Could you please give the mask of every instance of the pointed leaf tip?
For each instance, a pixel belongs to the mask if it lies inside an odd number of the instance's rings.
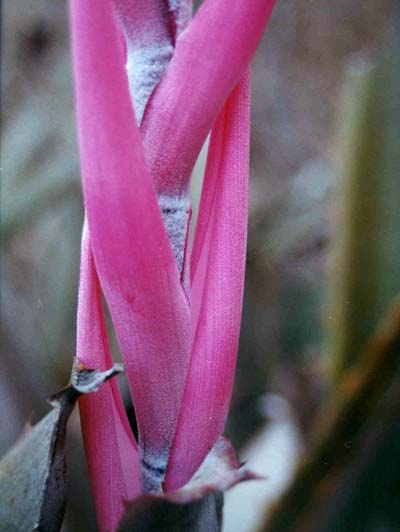
[[[102,384],[111,378],[125,371],[123,363],[115,363],[110,369],[103,371],[89,369],[80,363],[78,359],[75,359],[71,379],[71,384],[75,390],[82,394],[87,393],[97,392]]]

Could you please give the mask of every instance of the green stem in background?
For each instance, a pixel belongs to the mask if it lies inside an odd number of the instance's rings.
[[[363,363],[356,374],[352,369],[344,372],[341,381],[341,401],[339,405],[336,399],[323,409],[308,452],[300,466],[292,484],[274,509],[261,530],[265,532],[309,532],[315,530],[329,530],[328,525],[320,519],[321,508],[326,508],[340,481],[343,471],[362,446],[366,428],[371,416],[389,388],[394,385],[400,388],[400,379],[398,370],[400,350],[400,301],[398,298],[392,305],[362,354]],[[319,517],[313,520],[315,513]]]
[[[392,107],[396,98],[387,61],[383,67],[373,67],[367,63],[357,67],[353,65],[348,71],[345,88],[340,141],[341,174],[338,195],[337,237],[334,244],[333,282],[329,318],[328,352],[335,380],[340,380],[342,372],[356,364],[366,342],[391,298],[400,290],[400,254],[399,250],[400,216],[399,202],[400,194],[400,180],[395,169],[400,163],[399,152],[394,145],[394,117]]]
[[[273,510],[263,527],[263,532],[310,532],[335,530],[330,519],[334,496],[349,489],[346,482],[349,464],[365,446],[368,430],[390,389],[400,390],[399,362],[400,354],[400,299],[394,303],[376,330],[377,325],[389,303],[400,290],[400,178],[400,134],[399,109],[400,79],[399,56],[391,46],[391,56],[380,57],[379,66],[352,67],[347,77],[345,104],[342,121],[342,177],[339,204],[341,211],[338,221],[338,235],[335,244],[336,258],[330,318],[331,327],[327,347],[331,358],[336,388],[333,397],[322,409],[310,441],[310,445],[291,485]],[[369,463],[373,463],[374,457],[369,456]]]

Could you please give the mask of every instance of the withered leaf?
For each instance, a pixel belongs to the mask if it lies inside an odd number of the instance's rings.
[[[217,532],[221,529],[222,521],[223,493],[219,492],[214,492],[204,497],[191,503],[181,504],[173,502],[164,497],[149,495],[144,495],[135,500],[129,507],[118,528],[118,532],[152,532],[156,531],[171,532]]]
[[[78,398],[82,394],[96,391],[102,383],[124,370],[121,364],[116,364],[109,370],[102,372],[85,368],[75,360],[72,372],[70,385],[56,393],[50,400],[53,407],[51,411],[35,425],[26,431],[0,461],[0,531],[15,532],[39,531],[44,532],[58,532],[62,524],[65,506],[66,462],[65,448],[64,447],[67,422]]]
[[[118,532],[152,532],[158,530],[165,532],[220,532],[222,525],[223,492],[238,483],[243,481],[261,478],[239,464],[232,446],[226,438],[220,437],[192,479],[179,490],[159,495],[152,495],[146,494],[128,503],[125,514],[119,525]]]

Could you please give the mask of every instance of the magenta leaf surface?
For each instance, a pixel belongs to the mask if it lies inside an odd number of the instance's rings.
[[[190,0],[70,0],[80,148],[87,223],[83,235],[78,321],[78,355],[86,364],[102,370],[112,363],[104,320],[102,293],[110,312],[123,357],[138,423],[139,439],[137,444],[130,430],[118,388],[112,381],[93,397],[81,398],[80,405],[86,451],[101,530],[115,530],[124,509],[124,500],[132,500],[142,492],[165,495],[157,502],[182,505],[185,492],[191,504],[229,486],[234,474],[202,491],[188,484],[223,431],[230,402],[239,336],[246,248],[249,153],[249,76],[247,68],[272,11],[274,0],[205,0],[192,21]],[[196,158],[210,130],[211,138],[193,250],[188,249],[188,230],[190,218],[189,179]]]
[[[244,276],[246,247],[249,149],[249,74],[244,79],[233,92],[222,110],[212,133],[192,258],[192,353],[184,397],[169,463],[166,481],[166,489],[175,489],[186,483],[200,464],[223,430],[227,416],[233,383],[239,335]]]

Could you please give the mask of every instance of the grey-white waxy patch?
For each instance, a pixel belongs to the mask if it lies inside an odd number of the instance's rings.
[[[127,60],[126,69],[128,78],[131,97],[134,105],[136,117],[139,124],[141,123],[147,103],[152,93],[165,71],[172,57],[174,48],[170,43],[155,44],[151,46],[137,47],[132,43],[128,42],[127,51]]]
[[[141,456],[141,470],[143,491],[146,493],[158,494],[162,492],[162,483],[165,477],[168,459],[168,452],[154,454],[152,453],[146,453],[142,451]]]
[[[189,22],[192,16],[192,1],[188,0],[168,0],[169,9],[173,14],[177,31],[177,37],[183,31]]]
[[[181,197],[176,197],[168,195],[159,195],[158,201],[164,222],[178,267],[179,272],[182,272],[189,216],[190,208],[190,202],[189,198],[185,196]]]
[[[114,0],[115,7],[126,43],[127,53],[127,59],[126,68],[131,97],[135,110],[137,122],[141,123],[148,100],[165,71],[172,57],[174,49],[172,36],[168,27],[168,7],[161,1],[148,7],[150,20],[144,19],[143,6],[137,5],[133,2],[129,5],[119,0]],[[150,17],[155,17],[155,24],[148,23],[153,19]]]

